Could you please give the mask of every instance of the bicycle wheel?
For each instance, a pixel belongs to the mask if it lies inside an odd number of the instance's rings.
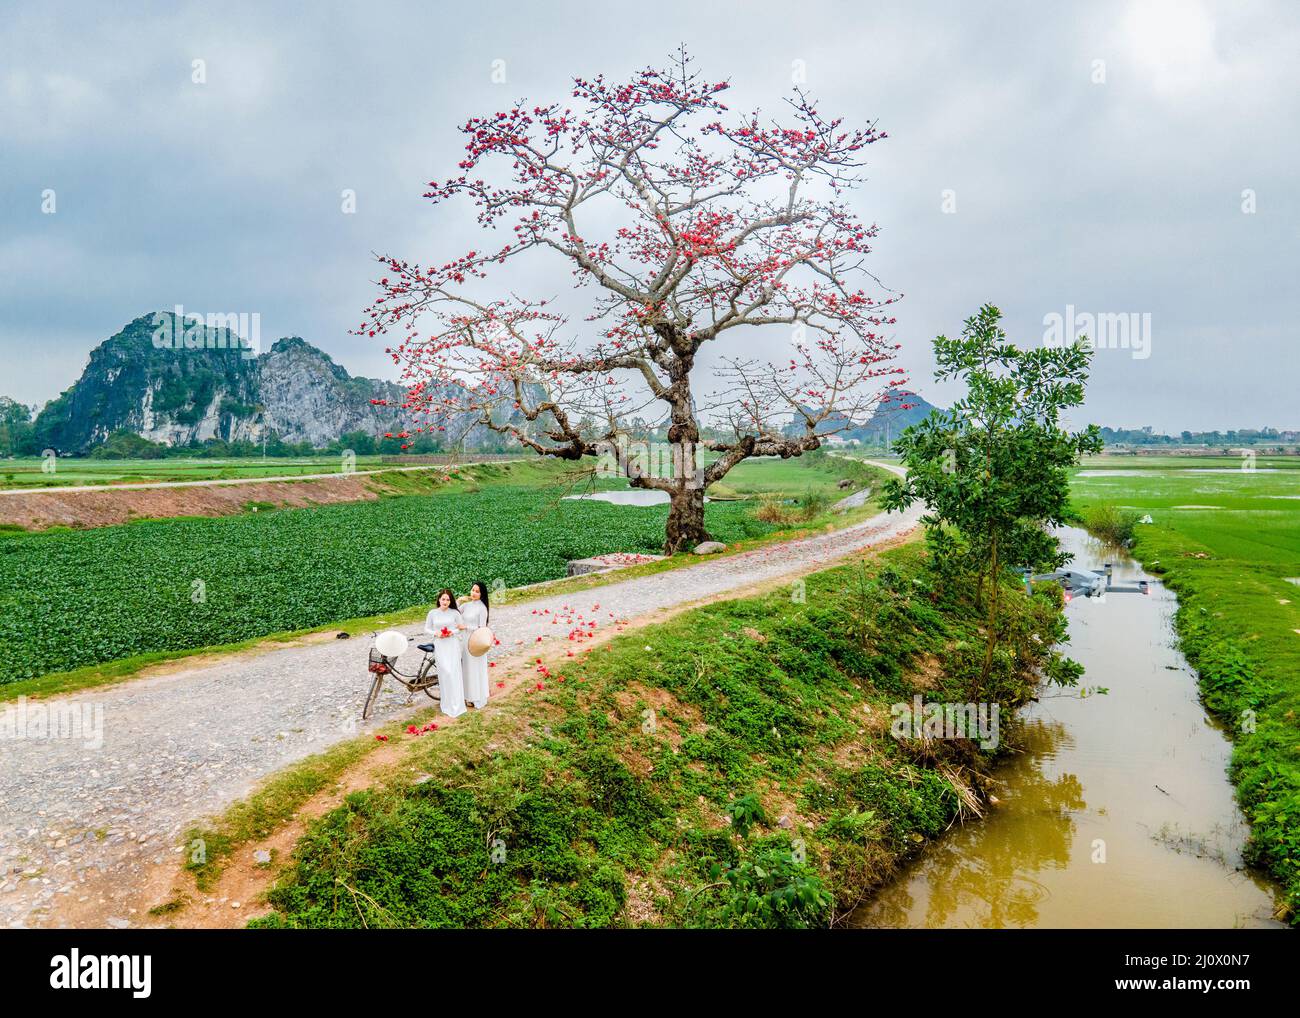
[[[363,707],[363,712],[362,717],[363,721],[370,719],[379,696],[383,683],[383,674],[376,673]]]
[[[438,685],[433,655],[429,655],[421,669],[419,681],[422,683],[429,682],[423,686],[423,690],[430,699],[440,701],[440,690]],[[432,672],[432,681],[428,681]]]

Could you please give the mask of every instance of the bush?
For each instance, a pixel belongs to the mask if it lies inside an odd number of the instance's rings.
[[[829,501],[825,495],[810,488],[806,490],[800,501],[801,516],[805,520],[810,520],[815,518],[826,510]]]
[[[120,430],[113,433],[99,446],[90,453],[92,459],[159,459],[163,457],[166,449],[164,445],[149,440],[143,437],[127,431]]]
[[[1109,505],[1092,506],[1085,512],[1084,525],[1092,535],[1105,542],[1116,546],[1127,547],[1133,540],[1135,527],[1139,518],[1138,513]]]
[[[754,512],[755,518],[764,523],[779,525],[788,524],[790,515],[777,496],[766,495],[760,498],[759,505]]]

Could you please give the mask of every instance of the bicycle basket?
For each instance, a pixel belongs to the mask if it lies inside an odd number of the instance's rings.
[[[391,671],[391,662],[389,658],[381,653],[376,648],[371,647],[369,651],[369,659],[368,670],[373,673],[380,674],[385,674]]]

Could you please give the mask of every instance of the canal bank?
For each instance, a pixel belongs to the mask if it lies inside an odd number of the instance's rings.
[[[1232,743],[1199,703],[1195,673],[1177,649],[1171,622],[1177,601],[1155,582],[1149,595],[1112,593],[1103,599],[1077,598],[1067,609],[1071,638],[1066,652],[1085,667],[1084,687],[1106,687],[1107,693],[1080,697],[1077,691],[1049,691],[1023,712],[1022,750],[998,770],[999,801],[982,822],[958,827],[928,849],[851,918],[855,926],[1069,928],[1104,927],[1159,928],[1284,927],[1272,917],[1280,899],[1274,885],[1244,867],[1242,851],[1248,832],[1227,776]],[[1129,585],[1150,577],[1131,559],[1109,553],[1080,530],[1062,531],[1062,544],[1075,555],[1073,568],[1092,569],[1114,561],[1116,584]]]

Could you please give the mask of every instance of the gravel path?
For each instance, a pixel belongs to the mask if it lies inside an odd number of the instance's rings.
[[[368,728],[397,719],[432,703],[421,694],[413,703],[390,682],[371,723],[361,724],[358,717],[368,678],[365,668],[369,639],[331,641],[233,657],[171,673],[48,700],[0,706],[0,733],[5,733],[5,711],[18,718],[23,737],[0,734],[0,925],[21,926],[58,919],[60,901],[86,901],[84,881],[100,872],[125,887],[145,868],[183,850],[179,840],[194,820],[215,813],[247,794],[266,775]],[[919,507],[902,514],[884,514],[831,533],[772,545],[659,574],[624,580],[578,593],[561,594],[493,609],[493,624],[503,643],[496,655],[535,648],[544,653],[564,644],[573,625],[595,623],[595,631],[663,610],[805,572],[913,529],[921,512]],[[85,719],[75,737],[39,738],[40,717],[57,711]],[[412,648],[401,663],[412,669],[420,654]],[[113,926],[145,921],[139,916],[109,920]]]

